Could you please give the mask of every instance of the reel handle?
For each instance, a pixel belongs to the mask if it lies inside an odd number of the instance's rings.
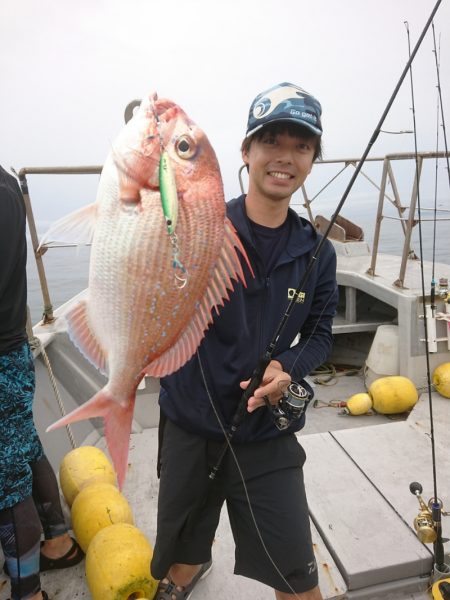
[[[412,482],[409,487],[411,493],[414,495],[418,496],[422,494],[423,490],[423,489],[422,485],[418,482]]]
[[[435,543],[437,539],[437,533],[433,517],[432,512],[425,503],[421,495],[423,488],[419,482],[412,482],[409,487],[411,493],[416,496],[420,506],[420,510],[414,521],[414,528],[420,541],[425,544],[428,543]]]

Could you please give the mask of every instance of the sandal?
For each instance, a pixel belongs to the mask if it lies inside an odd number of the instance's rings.
[[[188,600],[190,597],[193,590],[198,581],[202,579],[208,575],[212,567],[212,560],[207,561],[209,562],[203,564],[198,572],[193,579],[190,584],[184,587],[176,585],[169,576],[167,576],[159,582],[158,588],[153,600]]]
[[[44,590],[40,590],[42,595],[42,600],[50,600],[48,595]],[[8,599],[6,600],[10,600],[12,599]]]
[[[64,555],[58,558],[50,558],[46,556],[41,552],[40,555],[40,572],[52,570],[68,568],[78,564],[84,559],[84,554],[78,543],[72,538],[72,546]],[[41,548],[42,546],[44,542],[41,542]]]
[[[84,553],[76,541],[72,537],[72,546],[63,556],[53,559],[46,556],[40,553],[40,572],[71,567],[76,565],[82,561],[84,557]],[[9,572],[6,560],[3,566],[3,573],[9,577]],[[41,548],[44,543],[45,542],[41,542]]]

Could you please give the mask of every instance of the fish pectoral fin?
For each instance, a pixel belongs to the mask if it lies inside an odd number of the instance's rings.
[[[116,402],[110,393],[104,387],[87,402],[51,425],[46,431],[49,432],[57,428],[73,423],[87,419],[98,417],[103,417],[105,424],[105,435],[110,455],[116,471],[119,488],[122,489],[126,474],[128,461],[129,442],[135,401],[135,397],[134,393],[129,397],[126,406],[122,406]]]
[[[213,271],[211,280],[203,296],[200,300],[192,318],[181,334],[177,342],[163,354],[144,368],[143,373],[155,377],[161,377],[171,374],[181,367],[193,356],[213,319],[211,312],[214,307],[218,313],[218,307],[223,306],[224,300],[229,298],[228,290],[233,291],[233,280],[240,280],[245,286],[245,277],[236,247],[243,256],[253,276],[253,271],[243,247],[231,222],[226,218],[224,236],[224,243]]]
[[[65,216],[54,223],[44,235],[39,244],[38,251],[42,248],[51,246],[57,244],[86,245],[91,244],[95,228],[97,204],[93,203],[86,206]]]
[[[68,332],[71,340],[85,358],[99,370],[102,374],[106,375],[107,367],[107,356],[105,351],[96,338],[90,326],[87,311],[87,304],[86,300],[81,300],[68,312],[66,316],[68,323]]]

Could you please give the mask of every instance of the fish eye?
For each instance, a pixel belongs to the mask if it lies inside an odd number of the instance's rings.
[[[196,151],[196,145],[194,141],[191,137],[187,135],[183,135],[176,141],[175,148],[177,153],[180,158],[185,159],[190,159],[195,155]]]

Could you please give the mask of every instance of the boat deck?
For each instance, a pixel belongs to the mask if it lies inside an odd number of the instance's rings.
[[[417,479],[423,486],[425,502],[433,495],[429,420],[427,399],[424,395],[406,420],[379,415],[352,417],[339,415],[339,409],[328,407],[329,401],[341,401],[364,389],[364,380],[360,375],[338,377],[327,385],[316,385],[317,408],[309,406],[306,426],[299,436],[308,456],[305,466],[305,478],[323,598],[388,599],[425,599],[432,559],[430,549],[419,542],[411,526],[420,507],[409,491],[409,484]],[[338,255],[338,284],[346,289],[346,309],[334,322],[335,338],[373,331],[379,323],[397,321],[402,334],[400,347],[402,375],[410,376],[420,388],[423,382],[423,345],[417,323],[420,318],[419,263],[411,263],[404,289],[393,286],[401,258],[380,256],[375,277],[366,273],[371,258],[366,255],[353,255],[347,245],[348,255]],[[146,388],[138,392],[130,454],[130,465],[124,491],[133,509],[136,524],[148,537],[151,544],[155,540],[158,483],[155,466],[157,438],[156,381],[147,379]],[[64,319],[58,319],[54,325],[33,328],[46,348],[67,413],[90,397],[104,384],[104,379],[74,348],[63,329]],[[214,567],[209,577],[200,583],[193,596],[199,600],[212,598],[250,598],[265,600],[273,597],[273,591],[241,576],[233,576],[234,548],[226,513],[224,509],[213,548]],[[50,460],[56,469],[62,456],[71,448],[64,428],[45,435],[45,428],[60,416],[42,355],[36,359],[37,386],[35,400],[35,420]],[[450,401],[432,393],[433,402],[439,494],[447,511],[450,505],[450,456],[447,437],[450,430]],[[73,569],[42,574],[42,586],[54,600],[90,599],[82,564]],[[102,423],[94,421],[74,424],[73,429],[77,443],[97,444],[104,449],[104,441],[96,429]],[[378,300],[395,309],[395,319],[360,313],[364,293],[370,297],[369,309]],[[431,356],[431,367],[449,360],[447,342],[440,342],[440,352]],[[9,598],[9,581],[0,574],[0,600]],[[438,275],[450,277],[450,265],[437,265]],[[443,537],[450,537],[450,518],[443,517]],[[75,299],[54,313],[60,317]],[[350,355],[351,347],[345,347],[344,358]],[[439,329],[446,330],[446,323],[440,322]]]
[[[322,408],[308,407],[308,426],[298,436],[306,451],[305,477],[315,549],[319,568],[320,585],[324,599],[355,598],[426,599],[427,576],[432,566],[431,551],[418,541],[412,527],[419,505],[408,489],[411,481],[418,480],[423,484],[425,502],[432,494],[430,441],[429,436],[428,400],[424,395],[406,420],[395,420],[381,415],[354,417],[338,415],[339,409],[327,407],[325,403],[361,389],[362,379],[358,376],[337,379],[336,385],[316,387],[316,395]],[[155,540],[157,507],[158,481],[156,477],[157,428],[147,428],[132,435],[128,474],[123,492],[131,504],[136,524],[147,536],[151,543]],[[273,598],[273,592],[261,584],[240,576],[233,576],[234,548],[226,511],[223,510],[213,549],[214,566],[210,575],[198,585],[194,597],[203,600],[211,598],[251,598],[266,600]],[[450,504],[450,455],[444,448],[450,425],[449,401],[433,393],[439,493],[446,505]],[[82,564],[75,568],[42,574],[42,585],[54,600],[90,599]],[[9,598],[9,587],[5,578],[0,577],[0,600]],[[92,433],[88,442],[105,449],[105,439]],[[450,519],[443,518],[444,537],[450,537]]]

